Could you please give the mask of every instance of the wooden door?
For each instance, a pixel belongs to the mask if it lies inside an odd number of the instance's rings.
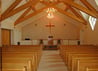
[[[11,44],[11,31],[7,29],[2,29],[1,32],[1,36],[2,44],[3,46],[7,46]]]

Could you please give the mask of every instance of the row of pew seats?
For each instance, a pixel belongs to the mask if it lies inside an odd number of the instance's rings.
[[[98,46],[88,45],[61,45],[60,48],[60,54],[64,61],[64,62],[68,68],[68,71],[98,71]]]
[[[37,71],[37,68],[41,57],[42,51],[42,46],[38,45],[18,45],[20,46],[16,45],[11,45],[13,46],[2,47],[2,71]]]

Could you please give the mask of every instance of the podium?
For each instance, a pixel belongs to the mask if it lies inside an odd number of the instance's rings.
[[[48,41],[48,45],[53,45],[53,39],[49,40]]]
[[[53,38],[52,40],[48,40],[48,45],[44,45],[44,48],[42,49],[47,50],[57,50],[57,48],[58,50],[57,45],[53,45]]]
[[[47,38],[48,42],[48,44],[43,46],[45,47],[42,49],[47,50],[57,50],[58,49],[56,44],[55,46],[53,43],[54,39],[53,41],[53,36],[48,36],[48,40]]]

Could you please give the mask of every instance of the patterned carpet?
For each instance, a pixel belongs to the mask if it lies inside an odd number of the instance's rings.
[[[46,50],[44,51],[43,52],[43,53],[39,66],[37,71],[67,71],[67,68],[61,58],[59,54],[59,51],[57,50]]]

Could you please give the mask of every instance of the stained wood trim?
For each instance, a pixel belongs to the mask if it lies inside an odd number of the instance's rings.
[[[29,7],[18,19],[14,22],[18,22],[18,20],[19,20],[25,16],[30,12],[31,8]]]
[[[31,10],[32,10],[36,11],[35,7],[34,9],[35,5],[39,2],[38,0],[36,1],[29,0],[29,2],[33,3],[35,4],[33,4],[21,15],[15,22],[15,23],[19,21],[17,20],[22,20],[20,19],[27,15],[30,11]]]
[[[84,19],[84,23],[83,24],[87,25],[87,23],[85,19],[74,9],[70,6],[68,5],[67,4],[68,7],[77,17],[82,19],[83,21]]]
[[[7,7],[7,10],[1,15],[4,16],[6,15],[13,10],[22,0],[16,0],[13,4],[12,3],[8,9]]]
[[[65,11],[69,10],[68,6],[66,5]]]
[[[35,4],[34,4],[30,6],[33,11],[36,11],[35,6],[39,1],[36,1]],[[35,2],[33,0],[29,0],[31,2]]]
[[[74,15],[63,10],[59,8],[55,7],[54,8],[58,10],[56,11],[60,11],[59,12],[64,14],[73,19],[81,23],[84,23],[85,21],[79,18]]]
[[[11,12],[6,15],[1,15],[1,20],[0,21],[1,21],[9,17],[14,15],[19,12],[31,6],[32,4],[33,3],[29,2],[25,4],[11,11]]]
[[[45,9],[53,6],[59,3],[60,2],[55,2],[57,3],[53,3],[51,4],[47,3],[47,6],[39,10],[38,10],[31,14],[22,18],[17,20],[14,24],[15,25],[16,25],[26,20],[27,20],[32,17],[38,14],[44,10]],[[42,1],[41,3],[43,3]]]
[[[53,3],[49,3],[44,1],[39,2],[47,6],[51,6],[56,5],[63,2],[58,1]]]
[[[11,45],[11,30],[9,29],[1,28],[1,32],[2,34],[2,30],[6,30],[9,31],[9,45]],[[2,37],[2,36],[1,35],[1,37]],[[1,40],[2,40],[2,39],[1,38]],[[2,45],[2,42],[1,43]]]
[[[69,0],[70,1],[64,0],[63,1],[63,2],[75,8],[88,14],[96,18],[98,18],[98,14],[96,14],[92,11],[91,11],[88,9],[80,5]]]
[[[32,17],[40,13],[45,9],[49,7],[45,7],[41,9],[30,14],[18,20],[13,24],[16,25],[26,20],[27,20]]]
[[[56,7],[55,5],[56,5],[61,2],[56,2],[58,3],[55,3],[53,7],[56,9],[58,10],[56,11],[60,11],[59,12],[64,14],[67,15],[67,16],[72,18],[73,19],[77,21],[85,24],[84,22],[86,22],[82,19],[77,17],[72,14],[65,11],[61,9]],[[47,6],[49,6],[49,3],[45,2],[41,2]]]
[[[94,12],[96,13],[94,14],[98,14],[98,11],[86,0],[80,0],[88,9]]]

